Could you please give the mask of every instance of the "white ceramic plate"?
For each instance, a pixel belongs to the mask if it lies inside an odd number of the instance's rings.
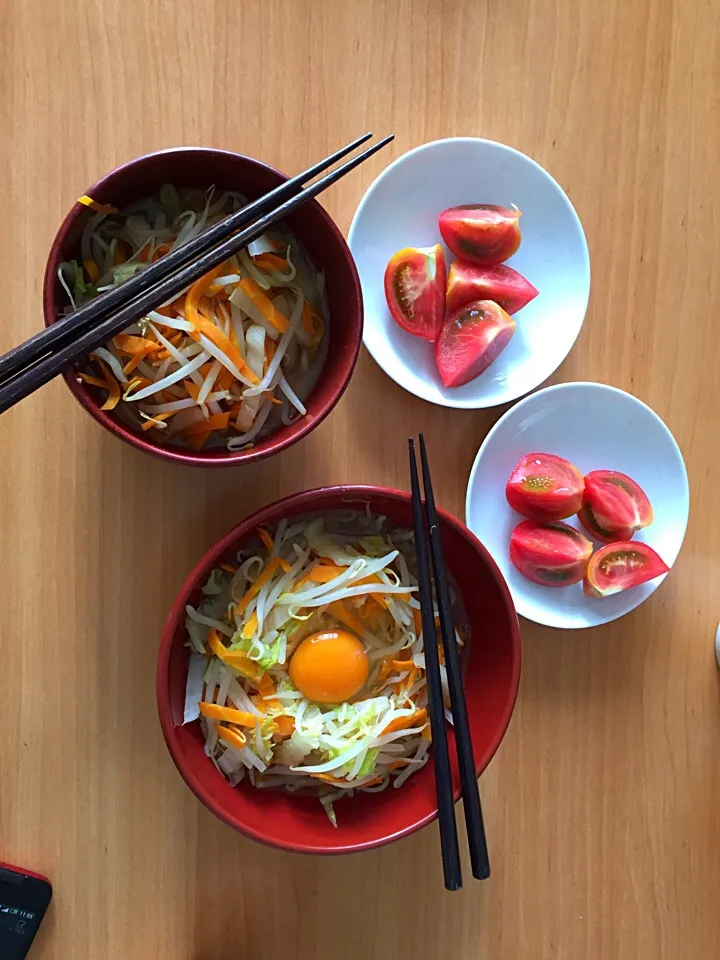
[[[546,388],[518,403],[497,422],[482,444],[471,471],[466,500],[466,524],[490,551],[508,582],[518,613],[538,623],[561,628],[582,628],[609,622],[631,611],[651,595],[664,577],[607,598],[586,598],[580,584],[562,588],[543,587],[525,579],[510,562],[508,548],[511,531],[523,518],[508,506],[504,489],[511,471],[523,455],[533,452],[555,453],[571,461],[584,475],[594,469],[615,469],[635,479],[646,492],[654,509],[654,523],[635,534],[635,539],[649,543],[671,567],[680,551],[688,521],[689,497],[687,473],[680,449],[666,425],[650,408],[628,393],[598,383],[570,383]],[[564,521],[585,532],[576,517]]]
[[[349,244],[357,264],[362,285],[365,311],[364,343],[380,367],[403,388],[428,401],[449,407],[482,408],[510,402],[537,387],[553,373],[569,352],[582,326],[589,297],[590,273],[588,249],[580,222],[566,194],[545,170],[527,156],[503,144],[476,138],[456,138],[426,143],[396,160],[374,181],[358,207],[350,229]],[[521,209],[522,244],[508,264],[527,277],[539,291],[538,297],[514,316],[518,327],[508,346],[486,371],[469,383],[457,388],[444,388],[436,368],[432,345],[401,330],[391,318],[384,295],[384,270],[391,256],[405,246],[431,246],[441,241],[437,218],[446,207],[479,202],[509,206],[514,203]],[[446,248],[448,268],[453,257]]]

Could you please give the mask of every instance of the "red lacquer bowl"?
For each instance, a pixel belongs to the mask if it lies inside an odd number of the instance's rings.
[[[409,493],[371,486],[335,486],[298,493],[263,508],[235,527],[203,557],[186,581],[171,610],[161,641],[156,684],[159,715],[164,737],[177,768],[192,791],[218,818],[251,838],[285,850],[318,854],[341,854],[378,847],[416,831],[438,816],[432,762],[407,780],[401,788],[340,799],[336,805],[338,827],[334,829],[317,799],[270,789],[259,790],[246,781],[232,788],[205,755],[199,721],[182,727],[188,659],[185,625],[185,605],[200,601],[200,589],[214,566],[230,557],[255,534],[259,524],[272,526],[284,517],[315,514],[334,509],[364,509],[368,502],[373,513],[388,516],[394,524],[412,528],[412,511]],[[465,682],[469,717],[478,774],[483,771],[500,744],[512,714],[518,688],[520,668],[520,640],[518,624],[510,594],[501,573],[485,547],[456,518],[440,510],[441,530],[446,563],[462,596],[472,633],[465,665]],[[450,751],[456,799],[459,795],[459,776],[452,741]]]
[[[331,411],[349,383],[359,352],[362,337],[363,313],[361,290],[355,264],[342,234],[318,202],[310,200],[284,222],[302,242],[316,268],[324,270],[330,316],[328,352],[320,379],[306,401],[308,413],[290,426],[282,426],[246,451],[200,450],[155,444],[149,435],[134,429],[113,413],[100,410],[105,394],[78,381],[71,369],[64,374],[67,385],[84,408],[104,427],[131,445],[166,460],[201,466],[222,466],[254,461],[279,452],[309,433]],[[237,190],[252,200],[273,189],[288,177],[256,160],[231,152],[205,148],[179,148],[146,155],[114,169],[85,192],[95,200],[121,207],[156,192],[166,181],[178,186]],[[56,277],[59,263],[79,257],[79,237],[91,211],[77,202],[64,220],[53,242],[45,272],[43,297],[45,324],[50,325],[67,305],[67,297]]]

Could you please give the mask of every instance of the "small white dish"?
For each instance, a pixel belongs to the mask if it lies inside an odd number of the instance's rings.
[[[521,152],[499,143],[478,138],[454,138],[427,143],[401,156],[382,172],[364,195],[351,224],[348,241],[360,274],[365,308],[364,344],[380,367],[402,387],[421,398],[443,406],[472,409],[505,404],[533,390],[555,371],[574,344],[585,317],[590,287],[589,254],[581,223],[564,191],[544,169]],[[483,374],[459,388],[444,387],[434,362],[433,345],[403,331],[391,318],[384,295],[384,270],[391,256],[405,246],[430,246],[441,242],[437,216],[448,207],[469,203],[516,204],[523,213],[520,222],[523,238],[519,251],[507,262],[535,285],[540,294],[514,316],[518,327],[508,346]],[[448,269],[454,257],[445,247]]]
[[[505,414],[489,432],[476,457],[469,479],[466,500],[466,523],[492,554],[508,583],[518,614],[536,622],[558,628],[576,629],[610,622],[634,609],[654,592],[664,577],[606,598],[586,598],[580,584],[559,588],[542,587],[524,578],[509,561],[509,535],[524,518],[510,508],[505,497],[505,486],[513,468],[523,455],[534,452],[554,453],[571,461],[584,474],[597,469],[619,470],[637,481],[647,494],[655,512],[653,524],[637,532],[634,539],[648,543],[670,567],[676,559],[683,541],[689,515],[689,493],[687,473],[681,451],[667,426],[648,406],[624,391],[598,383],[570,383],[549,387],[524,399]],[[565,521],[588,535],[575,516]]]

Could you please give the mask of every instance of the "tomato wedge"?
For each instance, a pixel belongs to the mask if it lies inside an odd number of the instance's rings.
[[[559,521],[544,523],[526,519],[513,530],[510,540],[510,558],[515,567],[528,579],[543,586],[561,587],[578,583],[585,575],[593,548],[591,542],[576,529]]]
[[[590,558],[583,586],[584,593],[591,597],[606,597],[639,585],[666,573],[670,569],[655,551],[645,543],[635,541],[610,543],[600,549]]]
[[[513,255],[517,250],[522,239],[519,224],[521,213],[517,208],[510,209],[492,204],[473,204],[453,207],[445,210],[439,216],[439,229],[444,241],[453,253],[460,258],[482,266],[490,266],[499,264]]]
[[[517,271],[504,265],[486,267],[478,266],[460,261],[456,261],[451,264],[448,276],[447,289],[447,310],[452,311],[473,300],[487,299],[498,303],[506,312],[513,314],[519,311],[538,295],[538,290]]]
[[[445,314],[445,297],[446,269],[444,253],[441,244],[426,248],[405,248],[397,252],[389,261],[385,271],[384,282],[386,299],[393,319],[406,331],[429,341],[436,340],[441,330]]]
[[[627,541],[631,540],[635,533],[635,529],[628,527],[623,527],[607,528],[602,526],[590,506],[585,501],[578,513],[578,518],[583,526],[590,534],[595,539],[605,543],[611,543],[619,541]]]
[[[511,474],[506,487],[506,497],[511,507],[524,516],[537,520],[554,520],[566,518],[576,513],[581,508],[584,486],[583,477],[577,468],[567,460],[557,455],[545,453],[531,453],[521,458]]]
[[[460,386],[480,375],[502,351],[513,336],[516,326],[514,320],[497,304],[488,300],[469,303],[451,315],[446,322],[436,343],[435,352],[436,361],[441,378],[446,387]]]
[[[634,532],[652,523],[653,513],[651,503],[642,488],[630,477],[617,471],[607,470],[597,470],[586,474],[585,482],[584,504],[588,506],[595,520],[601,529],[612,532],[619,529],[626,528]]]

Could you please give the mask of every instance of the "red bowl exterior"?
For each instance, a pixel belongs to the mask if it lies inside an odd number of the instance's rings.
[[[317,799],[288,794],[280,790],[258,790],[246,782],[233,789],[203,753],[203,740],[198,723],[182,726],[188,658],[184,620],[186,603],[196,601],[211,569],[250,538],[260,524],[273,525],[283,518],[334,509],[363,508],[367,502],[375,514],[383,514],[399,525],[412,527],[411,497],[406,492],[371,486],[335,486],[306,491],[277,501],[245,519],[206,553],[187,579],[174,604],[165,626],[159,653],[156,686],[160,722],[165,740],[181,776],[200,801],[221,820],[253,839],[289,851],[317,854],[341,854],[376,848],[410,834],[432,821],[437,815],[432,761],[397,790],[391,787],[378,794],[361,794],[337,802],[338,828],[333,828]],[[468,712],[478,775],[484,770],[501,742],[510,719],[518,691],[520,668],[520,636],[517,618],[507,585],[488,551],[467,528],[446,511],[439,510],[445,559],[462,595],[472,632],[465,669]],[[450,731],[450,752],[455,795],[459,799],[459,775]]]
[[[289,427],[282,426],[246,451],[199,451],[176,447],[160,447],[144,434],[133,430],[111,412],[101,411],[97,392],[77,380],[72,368],[64,373],[65,381],[81,405],[106,429],[134,447],[166,460],[201,466],[220,466],[251,462],[279,452],[305,436],[329,414],[348,385],[358,357],[362,338],[363,308],[360,284],[354,261],[342,234],[324,209],[314,200],[305,204],[286,220],[287,226],[303,243],[314,265],[324,270],[330,315],[328,352],[321,377],[306,402],[308,414]],[[121,206],[150,195],[166,182],[181,186],[206,188],[212,184],[221,189],[236,189],[252,200],[274,188],[289,178],[266,164],[233,152],[198,147],[172,149],[145,155],[116,168],[85,192],[98,202]],[[45,326],[54,322],[68,300],[57,278],[58,265],[65,260],[75,258],[82,228],[91,211],[77,202],[66,217],[53,241],[45,271],[43,297]]]

